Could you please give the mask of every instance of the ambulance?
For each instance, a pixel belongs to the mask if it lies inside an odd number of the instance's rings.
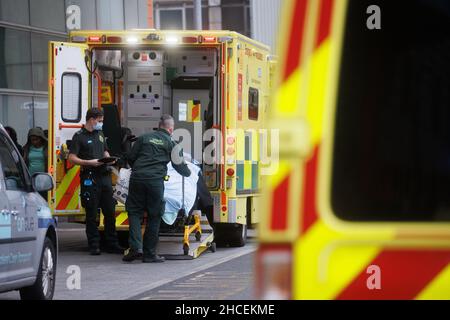
[[[261,131],[269,105],[270,78],[274,68],[274,60],[269,47],[237,33],[228,31],[162,31],[150,29],[125,31],[74,31],[69,34],[69,42],[49,42],[49,169],[56,182],[56,187],[47,195],[54,215],[74,217],[83,220],[84,212],[80,204],[79,167],[71,164],[67,159],[72,137],[83,126],[86,109],[93,107],[103,108],[105,114],[104,131],[112,155],[121,156],[131,147],[131,138],[157,129],[161,114],[171,114],[175,119],[176,132],[173,137],[193,159],[202,164],[203,177],[214,199],[214,210],[213,214],[216,242],[236,247],[245,245],[248,227],[258,222],[257,205],[261,190],[260,175],[259,147],[262,137]],[[128,231],[128,221],[124,206],[119,204],[117,208],[116,224],[119,231]]]
[[[384,0],[286,0],[278,48],[279,66],[275,81],[272,108],[268,110],[266,126],[280,130],[280,162],[276,174],[264,178],[259,235],[260,243],[256,260],[256,291],[261,299],[344,299],[450,299],[450,131],[449,94],[450,2],[434,0],[389,1]]]

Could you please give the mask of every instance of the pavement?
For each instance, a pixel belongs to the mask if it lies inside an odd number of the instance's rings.
[[[254,253],[249,253],[220,264],[215,266],[168,283],[134,297],[131,299],[148,300],[214,300],[218,301],[229,300],[234,300],[238,301],[245,300],[254,300],[253,283],[254,279],[253,274],[253,267]]]
[[[252,298],[251,284],[253,277],[253,254],[257,248],[254,231],[249,232],[250,239],[245,247],[239,248],[217,248],[216,252],[205,251],[199,258],[192,260],[168,261],[157,264],[147,264],[137,261],[130,263],[121,262],[122,255],[103,253],[99,256],[89,256],[83,225],[75,224],[62,224],[58,231],[59,242],[60,246],[54,300],[115,300],[138,299],[163,299],[170,298],[154,290],[161,287],[161,291],[171,285],[185,285],[185,292],[192,292],[176,299],[206,299],[214,297],[225,299],[230,295],[224,295],[224,291],[217,286],[224,283],[235,284],[234,288],[227,292],[237,297],[241,294],[249,299]],[[160,237],[159,254],[182,254],[182,237]],[[0,299],[14,300],[19,299],[18,291],[0,294]],[[191,280],[201,284],[196,291],[191,291],[193,285]],[[219,289],[216,294],[208,289],[213,287]],[[79,282],[74,278],[79,270]],[[198,294],[205,289],[210,294]],[[231,267],[226,267],[227,263],[231,263]]]

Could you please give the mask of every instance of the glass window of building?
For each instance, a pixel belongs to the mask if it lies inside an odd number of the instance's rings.
[[[183,29],[183,10],[181,9],[172,9],[168,10],[161,10],[159,11],[160,19],[160,29],[163,30],[176,30]]]
[[[20,90],[31,90],[32,88],[31,58],[30,37],[30,32],[10,29],[8,28],[0,27],[0,48],[7,48],[7,50],[0,50],[0,88],[6,88]]]
[[[186,30],[193,30],[195,29],[194,16],[194,11],[192,7],[187,7],[185,8],[186,16]],[[207,7],[203,7],[202,10],[202,29],[205,30],[209,30],[209,11]]]
[[[30,22],[32,26],[46,29],[64,32],[66,31],[65,10],[65,2],[61,0],[41,0],[37,1],[30,1]],[[49,15],[50,11],[51,9],[51,16]]]
[[[42,130],[47,130],[49,121],[48,116],[48,100],[49,99],[45,98],[38,97],[33,99],[33,111],[34,127],[40,127],[44,129]]]
[[[33,82],[33,89],[36,91],[48,91],[48,41],[68,41],[65,38],[56,36],[36,33],[32,33],[31,36],[32,58]]]
[[[22,145],[26,144],[27,138],[28,130],[33,127],[33,100],[31,96],[16,96],[0,95],[0,122],[5,126],[11,126],[16,130],[18,138],[18,143]]]
[[[222,30],[231,30],[249,36],[249,29],[245,24],[249,23],[246,18],[247,18],[246,8],[243,6],[223,6],[222,9]]]
[[[27,25],[29,24],[29,0],[0,0],[0,20],[1,20],[18,24]]]

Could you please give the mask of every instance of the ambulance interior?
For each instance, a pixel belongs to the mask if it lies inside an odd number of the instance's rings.
[[[171,114],[175,120],[175,129],[186,129],[190,134],[184,137],[174,134],[174,141],[183,142],[184,152],[190,154],[198,163],[203,163],[202,158],[204,146],[203,133],[220,122],[218,99],[219,94],[218,65],[219,54],[216,48],[137,48],[94,49],[92,55],[92,77],[93,107],[101,104],[105,113],[104,124],[104,132],[113,155],[119,156],[130,149],[133,138],[157,129],[160,117],[164,114]],[[203,165],[202,169],[207,186],[212,189],[218,187],[219,173],[216,165]]]

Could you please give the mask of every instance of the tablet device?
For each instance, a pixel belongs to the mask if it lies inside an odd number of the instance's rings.
[[[98,161],[106,164],[109,163],[111,163],[118,160],[120,158],[116,157],[106,157],[104,158],[98,160]]]

